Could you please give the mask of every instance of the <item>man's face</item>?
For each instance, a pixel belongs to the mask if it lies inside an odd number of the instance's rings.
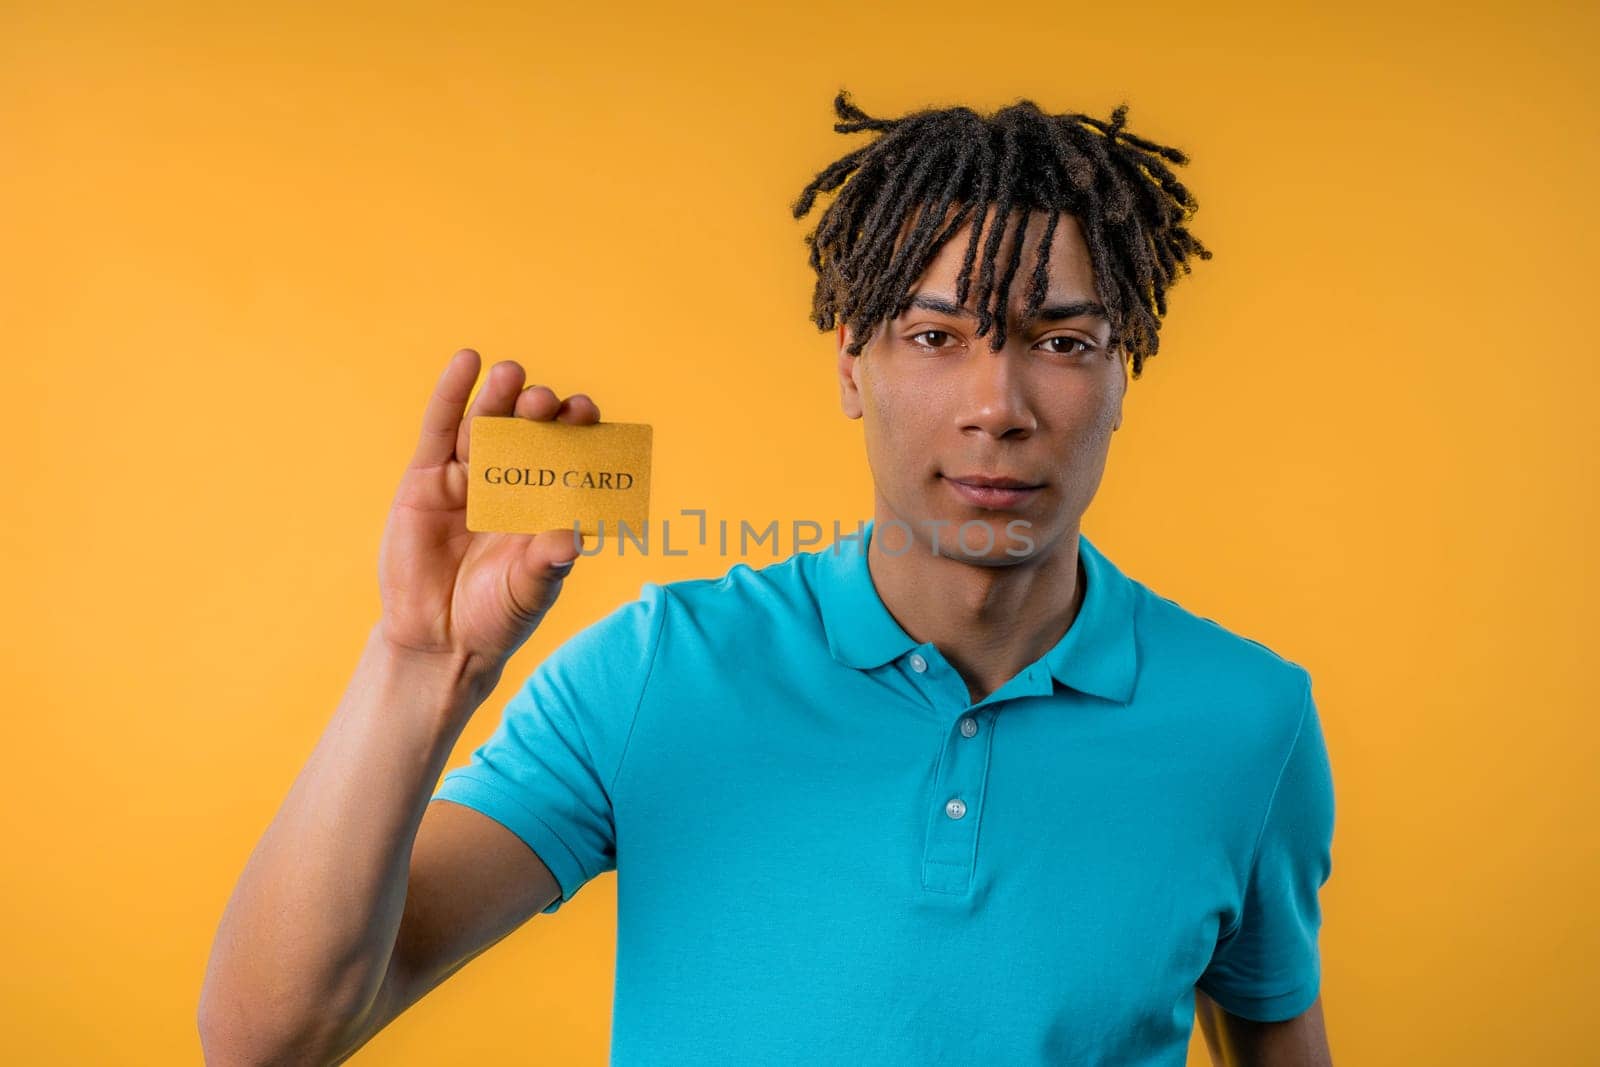
[[[979,338],[971,291],[976,289],[976,261],[966,308],[955,306],[956,285],[972,229],[970,225],[949,239],[912,288],[913,303],[900,317],[882,324],[858,357],[845,352],[853,336],[843,325],[838,333],[841,404],[848,418],[863,418],[866,449],[876,488],[876,510],[886,549],[898,553],[908,549],[904,529],[886,525],[897,518],[928,551],[982,565],[1005,565],[1051,554],[1063,538],[1074,534],[1102,479],[1112,434],[1121,424],[1128,369],[1120,351],[1109,347],[1110,323],[1100,314],[1088,247],[1075,217],[1060,215],[1048,259],[1049,287],[1034,322],[1019,321],[1047,215],[1037,211],[1029,217],[1022,258],[1010,288],[1006,343],[991,351],[992,332]],[[996,257],[997,276],[1016,239],[1021,212],[1012,215]],[[1020,489],[984,488],[997,480],[1012,480]]]

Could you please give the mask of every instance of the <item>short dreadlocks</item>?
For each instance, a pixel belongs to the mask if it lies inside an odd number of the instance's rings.
[[[1166,164],[1187,164],[1186,154],[1125,131],[1127,104],[1116,107],[1108,123],[1079,113],[1047,114],[1026,98],[985,117],[966,107],[926,109],[888,120],[867,116],[842,89],[834,100],[837,133],[876,131],[881,135],[827,166],[806,186],[792,207],[796,220],[809,214],[818,194],[843,188],[805,239],[817,277],[812,318],[825,331],[844,321],[854,333],[848,352],[858,355],[880,322],[899,316],[911,302],[909,288],[971,212],[980,231],[989,204],[998,208],[983,248],[976,291],[979,337],[993,329],[992,349],[1003,347],[1008,294],[1021,257],[1023,241],[1017,240],[997,280],[995,259],[1006,221],[1014,210],[1044,210],[1048,215],[1026,299],[1024,318],[1032,317],[1043,301],[1048,281],[1046,264],[1060,211],[1076,216],[1083,228],[1094,268],[1098,294],[1112,321],[1111,343],[1132,358],[1132,377],[1139,378],[1144,360],[1157,353],[1160,318],[1166,314],[1166,292],[1193,255],[1206,260],[1213,256],[1185,226],[1198,204]],[[966,251],[955,301],[966,303],[979,239],[976,232]],[[934,232],[954,204],[958,208],[948,224]]]

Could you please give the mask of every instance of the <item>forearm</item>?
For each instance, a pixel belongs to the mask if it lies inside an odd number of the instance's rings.
[[[219,925],[201,996],[200,1027],[210,1063],[319,1060],[334,1052],[372,1006],[384,982],[404,906],[411,851],[422,815],[454,742],[471,713],[493,687],[494,679],[457,658],[395,655],[384,643],[375,625],[340,705],[245,867]]]

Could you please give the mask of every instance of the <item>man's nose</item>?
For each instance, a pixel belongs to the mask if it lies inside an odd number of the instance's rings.
[[[969,362],[960,411],[960,428],[963,433],[980,432],[998,439],[1027,437],[1037,429],[1037,422],[1018,364],[1018,357],[1007,348],[995,353],[982,346]]]

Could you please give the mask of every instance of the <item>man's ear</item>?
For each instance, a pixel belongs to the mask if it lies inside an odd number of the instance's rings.
[[[862,405],[858,381],[856,377],[862,356],[850,354],[847,349],[853,337],[846,325],[841,323],[837,330],[838,361],[837,368],[841,393],[841,407],[845,415],[851,419],[862,418]]]

